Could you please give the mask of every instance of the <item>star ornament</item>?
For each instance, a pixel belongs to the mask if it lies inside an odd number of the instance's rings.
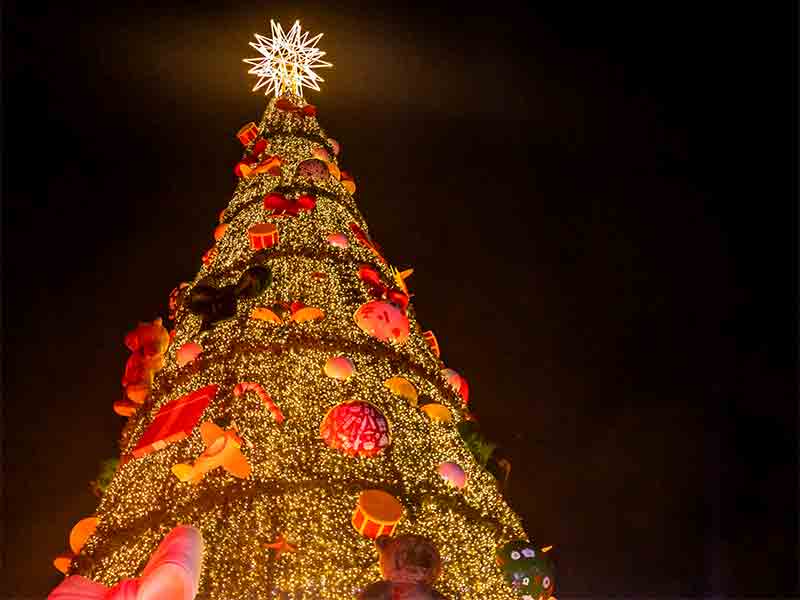
[[[324,81],[314,70],[334,66],[321,58],[327,53],[315,47],[323,34],[319,34],[309,39],[309,32],[302,32],[299,21],[295,21],[289,31],[285,32],[279,23],[270,20],[272,37],[268,38],[259,34],[255,34],[256,42],[249,42],[251,46],[260,53],[261,57],[245,59],[242,61],[253,66],[248,72],[258,77],[258,81],[254,87],[253,92],[265,87],[265,95],[272,91],[277,97],[286,92],[302,97],[304,86],[319,91],[318,83]]]
[[[274,557],[277,561],[283,554],[297,551],[297,546],[288,542],[285,536],[281,533],[274,542],[262,544],[262,548],[274,550]]]

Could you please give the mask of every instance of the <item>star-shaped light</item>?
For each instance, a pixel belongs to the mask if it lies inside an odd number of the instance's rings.
[[[270,543],[265,543],[261,546],[267,549],[271,549],[275,551],[274,556],[275,560],[278,560],[283,553],[294,552],[297,550],[297,546],[288,542],[284,535],[280,534],[275,541]]]
[[[298,96],[303,96],[303,86],[319,91],[318,82],[324,81],[313,69],[332,67],[331,63],[321,60],[325,53],[315,46],[323,34],[319,34],[309,39],[309,32],[301,32],[300,22],[296,20],[288,32],[284,32],[280,24],[270,19],[272,39],[255,33],[256,41],[249,44],[263,56],[256,58],[245,59],[242,61],[253,66],[248,72],[260,78],[253,89],[255,91],[266,86],[265,95],[272,91],[277,97],[286,91]]]

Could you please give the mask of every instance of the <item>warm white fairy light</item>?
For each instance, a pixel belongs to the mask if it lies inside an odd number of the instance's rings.
[[[309,39],[309,32],[302,32],[299,21],[295,21],[289,32],[284,32],[280,24],[270,20],[272,39],[255,33],[256,41],[249,44],[263,56],[242,61],[253,66],[248,72],[260,78],[252,90],[255,91],[266,86],[265,95],[272,91],[277,96],[285,92],[289,92],[302,97],[303,86],[319,91],[318,82],[324,81],[313,69],[332,67],[331,63],[321,60],[326,53],[315,46],[323,34],[319,34]]]

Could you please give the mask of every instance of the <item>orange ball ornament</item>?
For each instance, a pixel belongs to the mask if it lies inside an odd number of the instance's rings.
[[[342,356],[330,357],[326,362],[323,369],[324,373],[329,377],[340,380],[346,380],[354,373],[355,369],[353,362],[349,358]]]
[[[215,241],[219,241],[224,235],[229,225],[225,223],[221,223],[215,227],[214,233],[214,237]]]

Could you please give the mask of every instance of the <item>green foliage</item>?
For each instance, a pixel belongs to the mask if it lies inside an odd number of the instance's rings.
[[[481,466],[486,467],[490,457],[497,446],[497,445],[487,440],[481,432],[478,425],[475,421],[470,421],[466,420],[459,423],[457,427],[460,435],[475,458]]]
[[[103,461],[100,465],[100,469],[96,481],[96,487],[103,493],[110,483],[119,465],[119,458],[111,458]]]

